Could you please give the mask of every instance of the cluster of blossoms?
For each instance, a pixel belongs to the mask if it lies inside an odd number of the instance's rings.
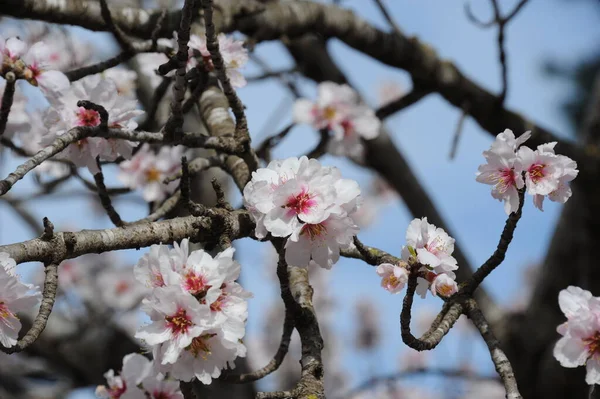
[[[560,308],[567,318],[566,322],[558,326],[557,330],[562,336],[556,344],[554,350],[554,356],[563,367],[574,368],[585,365],[587,370],[586,383],[591,385],[600,383],[600,298],[592,296],[591,292],[574,286],[570,286],[559,293],[559,304]]]
[[[190,253],[187,238],[170,250],[165,246],[153,245],[147,254],[142,257],[133,270],[137,279],[152,288],[151,294],[142,301],[142,308],[151,318],[151,323],[139,329],[135,336],[152,347],[155,367],[161,372],[179,380],[187,381],[196,378],[205,384],[210,384],[211,380],[220,376],[221,370],[228,366],[234,368],[234,360],[239,356],[244,357],[247,349],[241,341],[245,333],[245,324],[247,317],[247,299],[252,295],[235,282],[240,272],[240,265],[233,259],[234,249],[230,248],[220,253],[214,258],[201,249]]]
[[[352,88],[345,84],[339,85],[332,82],[319,83],[317,100],[313,102],[307,99],[298,99],[294,105],[293,113],[295,122],[310,124],[316,129],[326,129],[333,133],[328,143],[328,150],[331,154],[362,158],[364,154],[364,148],[360,139],[371,140],[378,136],[381,123],[371,108],[360,103],[358,95]]]
[[[55,70],[52,59],[53,53],[50,47],[43,42],[38,42],[30,46],[27,43],[16,37],[5,39],[0,36],[0,54],[2,58],[2,63],[0,67],[0,75],[4,76],[8,72],[14,72],[16,77],[25,79],[31,84],[35,86],[39,86],[46,95],[57,96],[69,88],[70,84],[69,80],[62,72]]]
[[[268,232],[275,237],[287,237],[285,257],[288,264],[299,266],[307,266],[311,260],[320,266],[329,269],[340,257],[340,248],[347,248],[358,231],[354,215],[360,205],[360,190],[356,181],[342,178],[339,170],[334,167],[322,166],[318,160],[304,157],[298,158],[289,158],[283,161],[274,161],[252,173],[252,180],[244,188],[244,204],[256,223],[255,236],[263,239]]]
[[[115,376],[113,369],[103,374],[107,381],[107,386],[98,386],[96,390],[96,394],[99,398],[106,399],[183,399],[184,397],[180,390],[178,381],[166,379],[162,373],[156,371],[151,361],[139,354],[132,353],[123,357],[123,365],[120,375]]]
[[[87,126],[92,127],[100,125],[101,121],[100,116],[97,111],[77,106],[78,100],[89,100],[104,107],[109,114],[108,127],[117,128],[127,131],[132,131],[138,126],[134,118],[144,113],[136,108],[137,102],[120,95],[114,82],[110,79],[103,79],[98,75],[93,75],[75,82],[68,91],[58,98],[49,98],[50,108],[46,110],[43,121],[47,130],[41,140],[41,145],[48,145],[52,143],[59,137],[67,133],[71,129],[78,126]],[[106,139],[98,137],[88,137],[71,144],[56,157],[69,160],[77,166],[86,166],[94,174],[99,172],[96,162],[96,158],[107,161],[114,161],[120,155],[127,159],[132,156],[133,143],[120,139]]]
[[[407,244],[402,249],[401,258],[409,264],[417,263],[423,266],[419,271],[420,275],[417,279],[417,286],[416,291],[421,297],[425,298],[428,288],[434,296],[440,295],[446,297],[455,293],[459,290],[455,280],[454,270],[458,269],[457,261],[452,255],[455,240],[442,229],[428,223],[427,218],[413,220],[407,229],[406,238]],[[385,263],[378,266],[376,271],[382,278],[381,286],[392,293],[400,292],[408,280],[409,270],[403,265],[394,265]]]
[[[16,313],[28,311],[39,302],[41,295],[38,288],[32,285],[23,283],[15,273],[16,262],[5,252],[0,252],[0,288],[0,324],[0,344],[5,347],[11,347],[17,344],[18,334],[22,326]]]
[[[119,180],[127,186],[133,189],[143,188],[143,199],[148,202],[161,201],[177,187],[177,181],[173,181],[167,184],[163,184],[164,179],[173,175],[176,171],[180,169],[181,158],[184,154],[185,149],[181,146],[169,147],[161,147],[157,153],[151,148],[149,144],[145,143],[130,160],[125,161],[120,164],[121,173],[118,176]]]
[[[546,195],[553,202],[565,203],[571,197],[571,191],[569,184],[578,174],[576,162],[566,156],[555,154],[554,149],[556,142],[547,143],[539,146],[534,150],[522,145],[531,136],[530,132],[526,132],[517,139],[511,130],[507,129],[502,133],[498,134],[490,149],[483,154],[488,163],[479,167],[476,179],[479,182],[492,185],[492,196],[499,200],[504,201],[504,208],[507,215],[518,210],[519,204],[518,190],[525,186],[527,193],[533,196],[533,203],[538,209],[543,210],[543,202]]]

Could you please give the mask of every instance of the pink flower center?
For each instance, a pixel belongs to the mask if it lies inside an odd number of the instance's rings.
[[[207,280],[204,276],[197,274],[193,271],[189,271],[185,276],[183,284],[185,289],[191,293],[195,294],[206,290],[211,287],[207,284]]]
[[[173,397],[170,394],[163,391],[156,390],[152,392],[152,399],[170,399]]]
[[[496,177],[497,181],[496,186],[496,190],[501,193],[505,193],[510,187],[516,186],[515,175],[513,168],[507,168],[505,169],[499,170],[495,177]]]
[[[153,273],[152,271],[152,285],[155,287],[161,287],[165,286],[164,278],[162,274],[158,271],[154,271]]]
[[[191,343],[186,349],[195,357],[201,356],[205,361],[211,354],[211,349],[208,340],[216,335],[215,333],[207,333],[193,339]]]
[[[594,335],[588,338],[583,340],[588,350],[589,356],[592,356],[596,354],[600,354],[600,331],[596,331]]]
[[[538,183],[539,181],[545,177],[545,173],[544,168],[547,166],[544,164],[535,163],[529,167],[528,171],[530,178],[531,179],[533,183]]]
[[[115,292],[120,295],[124,294],[126,292],[130,289],[130,286],[128,282],[126,281],[121,281],[116,285],[115,290]]]
[[[168,328],[170,328],[173,334],[178,335],[182,334],[187,333],[188,329],[193,324],[190,318],[187,314],[185,309],[179,309],[174,315],[165,317],[166,323]]]
[[[221,294],[217,300],[213,302],[210,306],[211,311],[216,312],[222,311],[223,309],[224,303],[226,299],[227,294]]]
[[[354,127],[353,123],[349,120],[345,120],[341,122],[341,125],[344,130],[344,137],[347,138],[352,135],[354,131]]]
[[[80,107],[76,113],[77,117],[77,121],[76,126],[98,126],[100,123],[100,116],[98,112],[93,110],[89,110],[82,107]]]
[[[312,195],[308,192],[306,188],[303,188],[299,194],[289,197],[285,206],[287,209],[295,214],[302,214],[307,212],[312,207],[316,205],[316,201],[314,200]]]
[[[320,223],[316,224],[305,224],[302,228],[300,234],[301,235],[308,235],[311,241],[313,241],[317,238],[327,233],[327,229],[323,223]]]
[[[111,386],[108,391],[110,399],[118,399],[125,393],[127,389],[125,381],[122,381],[122,385],[120,387],[119,385]]]

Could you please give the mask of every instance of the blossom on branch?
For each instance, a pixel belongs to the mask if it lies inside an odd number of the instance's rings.
[[[575,286],[571,286],[559,293],[559,306],[567,318],[567,322],[560,325],[557,330],[562,336],[554,347],[554,356],[563,367],[574,368],[585,365],[587,370],[586,377],[586,384],[600,384],[600,298],[592,296],[590,292]]]
[[[235,359],[246,354],[246,347],[241,341],[245,334],[245,325],[248,314],[247,299],[252,296],[235,281],[239,277],[240,265],[233,258],[234,248],[226,249],[213,258],[203,250],[189,252],[189,243],[186,239],[169,251],[165,246],[153,245],[135,267],[135,276],[145,284],[153,287],[153,292],[144,301],[143,309],[149,313],[153,322],[139,330],[136,336],[146,341],[152,348],[157,369],[178,379],[188,381],[195,377],[207,385],[221,374],[221,370],[228,366],[233,369]]]
[[[44,121],[47,131],[41,141],[41,145],[49,145],[73,128],[79,126],[87,126],[92,127],[100,125],[100,116],[97,111],[77,106],[78,100],[88,100],[103,106],[109,114],[108,127],[132,131],[138,126],[134,118],[144,113],[136,108],[136,102],[119,95],[113,80],[102,79],[99,75],[87,77],[74,83],[69,91],[59,98],[50,100],[51,107],[47,110],[44,116]],[[77,166],[87,166],[91,173],[95,174],[99,172],[96,162],[96,158],[107,161],[113,161],[122,156],[127,159],[132,155],[132,143],[119,139],[108,139],[97,137],[87,137],[69,145],[65,150],[55,157],[69,160]]]
[[[151,361],[140,354],[132,353],[127,355],[123,359],[123,367],[120,375],[116,376],[112,369],[103,375],[107,381],[107,386],[102,385],[97,387],[96,394],[99,398],[108,399],[183,399],[183,395],[180,390],[178,381],[168,380],[161,374],[156,372]]]
[[[285,258],[288,263],[297,266],[307,266],[312,261],[324,268],[329,268],[339,259],[340,249],[351,245],[353,236],[357,234],[359,230],[354,217],[361,203],[360,189],[355,181],[342,178],[338,168],[322,166],[319,161],[305,156],[298,158],[290,158],[283,161],[273,161],[265,168],[261,168],[254,172],[251,181],[244,187],[244,204],[256,223],[255,235],[260,238],[265,236],[268,231],[273,236],[287,238]]]
[[[62,72],[55,70],[52,60],[52,52],[50,47],[43,42],[38,42],[29,47],[27,43],[14,36],[6,40],[0,36],[0,52],[3,56],[1,70],[2,74],[12,71],[16,73],[17,77],[21,77],[27,80],[31,84],[40,88],[46,96],[55,97],[62,95],[69,88],[70,84],[69,80]]]
[[[12,259],[8,253],[0,252],[0,344],[5,347],[11,347],[17,344],[18,334],[22,326],[17,314],[19,312],[29,311],[33,307],[39,302],[41,296],[37,288],[29,284],[22,283],[15,272],[16,262]]]
[[[376,269],[377,274],[382,277],[381,286],[385,289],[394,294],[399,293],[403,289],[407,282],[409,273],[407,269],[399,265],[393,265],[388,263],[384,263],[379,265]]]
[[[363,156],[364,150],[361,139],[372,140],[378,136],[381,123],[372,109],[361,103],[357,93],[348,85],[340,85],[330,82],[319,83],[317,100],[313,102],[307,99],[298,99],[294,105],[293,113],[295,122],[310,124],[317,130],[326,129],[334,134],[328,141],[328,151],[335,155],[353,156],[359,158]]]
[[[416,218],[408,226],[406,236],[407,245],[403,246],[401,253],[402,259],[410,263],[416,262],[422,266],[419,271],[422,276],[417,277],[417,284],[416,292],[424,299],[429,288],[433,295],[449,296],[457,291],[457,286],[454,280],[455,276],[454,270],[458,269],[457,260],[452,256],[455,240],[442,229],[428,222],[426,217],[420,219]]]
[[[555,154],[554,149],[556,142],[548,143],[538,146],[535,151],[522,145],[531,135],[529,131],[516,138],[511,130],[507,129],[502,133],[498,134],[490,149],[482,153],[488,162],[479,167],[476,179],[479,182],[492,185],[492,197],[504,201],[504,207],[507,215],[517,211],[519,204],[519,190],[525,187],[528,194],[532,195],[534,204],[538,209],[542,210],[543,201],[546,195],[551,201],[564,203],[571,197],[571,190],[569,184],[578,174],[576,162],[566,156]]]
[[[149,144],[145,143],[141,147],[132,158],[121,163],[118,178],[123,184],[133,189],[143,188],[143,199],[148,202],[162,201],[177,188],[178,182],[174,181],[166,184],[163,183],[164,179],[174,174],[180,169],[181,159],[185,150],[182,146],[168,147],[164,146],[159,149],[157,153],[151,148]]]
[[[219,48],[225,67],[226,73],[233,87],[239,88],[244,87],[247,83],[245,78],[239,70],[246,64],[249,58],[247,49],[243,45],[243,41],[233,39],[232,37],[228,36],[223,33],[219,33],[217,37]],[[214,67],[209,50],[208,51],[205,34],[201,36],[192,34],[188,43],[189,51],[188,70],[194,67],[198,64],[195,57],[199,54],[202,59],[203,65],[206,71],[213,71]],[[175,46],[177,45],[175,39]]]

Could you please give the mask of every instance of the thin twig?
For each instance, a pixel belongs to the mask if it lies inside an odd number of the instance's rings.
[[[499,342],[474,299],[468,299],[465,303],[467,315],[478,329],[486,344],[490,352],[491,357],[497,371],[505,387],[507,399],[523,399],[519,392],[515,376],[510,362],[504,352],[500,347]]]
[[[436,347],[458,319],[462,313],[463,309],[461,303],[454,303],[449,306],[443,308],[433,324],[431,329],[420,338],[416,338],[410,331],[411,313],[414,295],[417,284],[417,274],[413,271],[409,276],[406,295],[403,302],[400,321],[401,327],[401,334],[403,342],[410,347],[418,351],[430,350]]]
[[[375,0],[375,2],[386,20],[395,33],[399,36],[402,36],[402,33],[399,27],[394,20],[384,4],[382,0]]]
[[[5,76],[6,83],[0,107],[0,137],[3,135],[6,128],[11,108],[12,107],[15,89],[16,78],[14,72],[8,72]]]
[[[99,0],[101,9],[101,15],[105,22],[107,27],[111,32],[122,49],[126,52],[132,53],[134,51],[130,42],[120,28],[115,24],[113,20],[106,0]]]
[[[258,157],[265,160],[266,162],[270,162],[270,152],[272,148],[276,146],[285,138],[295,125],[295,123],[291,123],[285,127],[282,131],[274,135],[269,137],[262,142],[255,151]]]
[[[430,91],[415,88],[410,92],[403,96],[389,103],[382,106],[376,110],[376,116],[381,120],[385,119],[399,111],[404,109],[416,103],[430,93]]]
[[[510,243],[511,243],[517,224],[522,214],[522,210],[524,202],[525,187],[519,190],[519,205],[517,211],[510,214],[506,221],[505,226],[501,235],[499,242],[495,251],[482,266],[478,268],[464,285],[464,286],[461,290],[462,293],[472,294],[475,290],[492,271],[501,264],[504,259]]]
[[[456,127],[452,142],[450,151],[449,156],[450,160],[454,160],[457,150],[460,138],[466,118],[468,115],[468,111],[469,107],[468,103],[464,103],[466,104],[462,107],[462,111]]]
[[[126,223],[122,219],[114,207],[113,208],[112,202],[108,193],[104,182],[104,178],[99,160],[97,158],[97,163],[99,171],[98,173],[94,174],[94,178],[98,191],[99,198],[102,205],[110,219],[113,224],[118,227],[123,227]]]
[[[169,60],[174,60],[176,67],[175,78],[175,82],[172,89],[173,93],[170,109],[171,109],[171,114],[163,129],[169,136],[174,137],[180,134],[184,121],[182,107],[182,103],[184,99],[187,88],[186,73],[186,68],[189,56],[189,49],[188,44],[190,37],[190,28],[193,17],[193,12],[195,0],[185,0],[182,12],[180,25],[177,36],[178,50],[175,56]],[[159,71],[164,71],[159,68]]]

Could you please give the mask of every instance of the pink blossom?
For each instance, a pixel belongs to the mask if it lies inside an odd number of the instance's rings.
[[[101,398],[106,399],[146,399],[144,391],[137,387],[150,373],[152,366],[151,362],[146,358],[139,354],[134,353],[126,355],[123,359],[123,367],[120,375],[116,376],[112,369],[104,374],[108,386],[101,385],[96,388],[96,395]]]
[[[404,287],[408,280],[408,276],[409,274],[406,268],[399,265],[394,265],[387,263],[385,263],[378,266],[376,270],[377,274],[382,277],[381,286],[385,289],[394,294],[399,293]]]
[[[46,111],[44,122],[48,130],[42,138],[41,145],[49,145],[57,138],[65,134],[72,128],[78,126],[97,126],[101,123],[98,112],[76,106],[78,100],[89,100],[104,106],[109,115],[108,125],[112,128],[118,128],[132,132],[137,126],[134,118],[144,113],[136,109],[136,102],[119,95],[113,81],[107,79],[103,80],[97,75],[84,78],[74,83],[69,91],[59,98],[51,100],[51,107]],[[57,155],[58,158],[71,160],[76,166],[87,166],[91,173],[99,173],[96,163],[97,156],[102,160],[113,161],[120,155],[126,158],[130,158],[132,154],[132,144],[126,140],[116,139],[106,139],[98,137],[88,137],[70,145],[61,153]]]
[[[557,330],[562,336],[555,345],[553,354],[563,367],[573,368],[586,365],[586,384],[600,384],[600,298],[591,296],[589,292],[576,287],[569,287],[559,293],[559,304],[568,321],[559,326]]]
[[[217,37],[220,51],[225,67],[227,76],[228,76],[233,87],[239,88],[244,87],[247,83],[244,77],[239,70],[246,64],[249,58],[247,50],[243,46],[243,42],[235,39],[220,32]],[[207,48],[205,35],[200,36],[192,34],[188,43],[190,60],[188,64],[188,68],[196,66],[195,55],[196,50],[202,58],[203,64],[206,70],[210,71],[214,70],[214,66],[211,57],[210,53]]]
[[[445,273],[454,277],[453,270],[459,269],[456,260],[451,256],[453,252],[455,240],[451,237],[441,228],[429,223],[426,217],[419,219],[415,219],[410,223],[406,233],[406,240],[407,244],[402,251],[402,258],[407,261],[412,257],[410,247],[416,252],[418,262],[424,265],[438,273]]]
[[[210,384],[214,378],[218,378],[221,374],[221,370],[226,368],[233,369],[235,368],[234,360],[238,357],[245,357],[246,353],[246,347],[239,341],[232,342],[224,339],[222,330],[209,330],[194,338],[181,354],[175,363],[170,364],[164,360],[165,352],[164,354],[165,345],[156,348],[153,353],[158,362],[161,364],[161,371],[168,372],[174,378],[184,381],[189,381],[195,378],[205,384]]]
[[[443,297],[448,297],[458,292],[458,287],[456,281],[447,274],[439,274],[432,281],[430,289],[431,293],[435,296],[439,295]]]
[[[352,218],[347,216],[339,216],[336,214],[331,214],[328,218],[318,223],[305,223],[297,226],[289,238],[285,246],[286,250],[285,257],[287,263],[291,265],[300,266],[307,266],[311,260],[323,268],[330,269],[339,259],[341,249],[347,248],[351,245],[353,237],[358,233],[359,229]]]
[[[492,196],[499,200],[504,201],[504,208],[507,215],[518,210],[519,204],[518,190],[524,186],[524,182],[521,174],[522,170],[517,162],[517,156],[515,152],[518,147],[530,137],[530,133],[526,132],[517,139],[511,131],[507,129],[502,133],[498,134],[495,141],[491,145],[490,150],[483,152],[488,164],[479,165],[476,180],[482,183],[492,185]]]
[[[558,164],[558,157],[552,152],[540,150],[534,151],[527,147],[521,147],[518,152],[518,164],[519,170],[525,171],[525,182],[528,194],[535,195],[547,195],[558,189],[558,175],[560,171]],[[541,147],[547,149],[546,145]]]
[[[316,129],[326,129],[334,133],[328,145],[330,151],[335,155],[362,156],[363,150],[361,139],[370,140],[378,137],[381,124],[370,107],[360,104],[358,94],[347,85],[338,85],[332,82],[323,82],[318,87],[317,101],[313,102],[307,99],[298,99],[294,105],[294,120],[298,123],[304,123],[312,125]]]
[[[162,201],[177,188],[178,182],[174,181],[167,184],[163,183],[164,179],[173,175],[180,169],[181,159],[185,150],[182,146],[168,147],[162,146],[156,154],[149,144],[145,143],[141,147],[131,159],[123,162],[119,165],[121,171],[118,176],[119,180],[132,189],[143,188],[143,197],[146,202]]]
[[[178,286],[169,286],[154,289],[150,297],[143,300],[142,307],[151,317],[152,323],[141,328],[136,334],[136,338],[142,339],[149,345],[157,345],[165,343],[165,350],[163,362],[172,363],[176,361],[181,351],[191,344],[192,340],[200,335],[211,327],[208,323],[210,312],[209,306],[200,304],[192,295],[184,291]]]
[[[12,259],[8,253],[0,252],[0,344],[5,347],[11,347],[17,344],[18,334],[22,326],[16,313],[28,311],[39,302],[41,295],[37,288],[29,284],[22,283],[15,272],[16,262]]]
[[[558,180],[558,188],[548,194],[548,198],[553,202],[564,203],[571,197],[572,193],[569,183],[578,175],[577,163],[568,157],[561,155],[556,155],[556,161],[557,167],[555,176]],[[553,142],[542,145],[538,147],[538,152],[554,155],[554,148],[557,143]],[[539,194],[535,194],[533,199],[533,203],[538,209],[543,210],[543,202],[545,197]]]

